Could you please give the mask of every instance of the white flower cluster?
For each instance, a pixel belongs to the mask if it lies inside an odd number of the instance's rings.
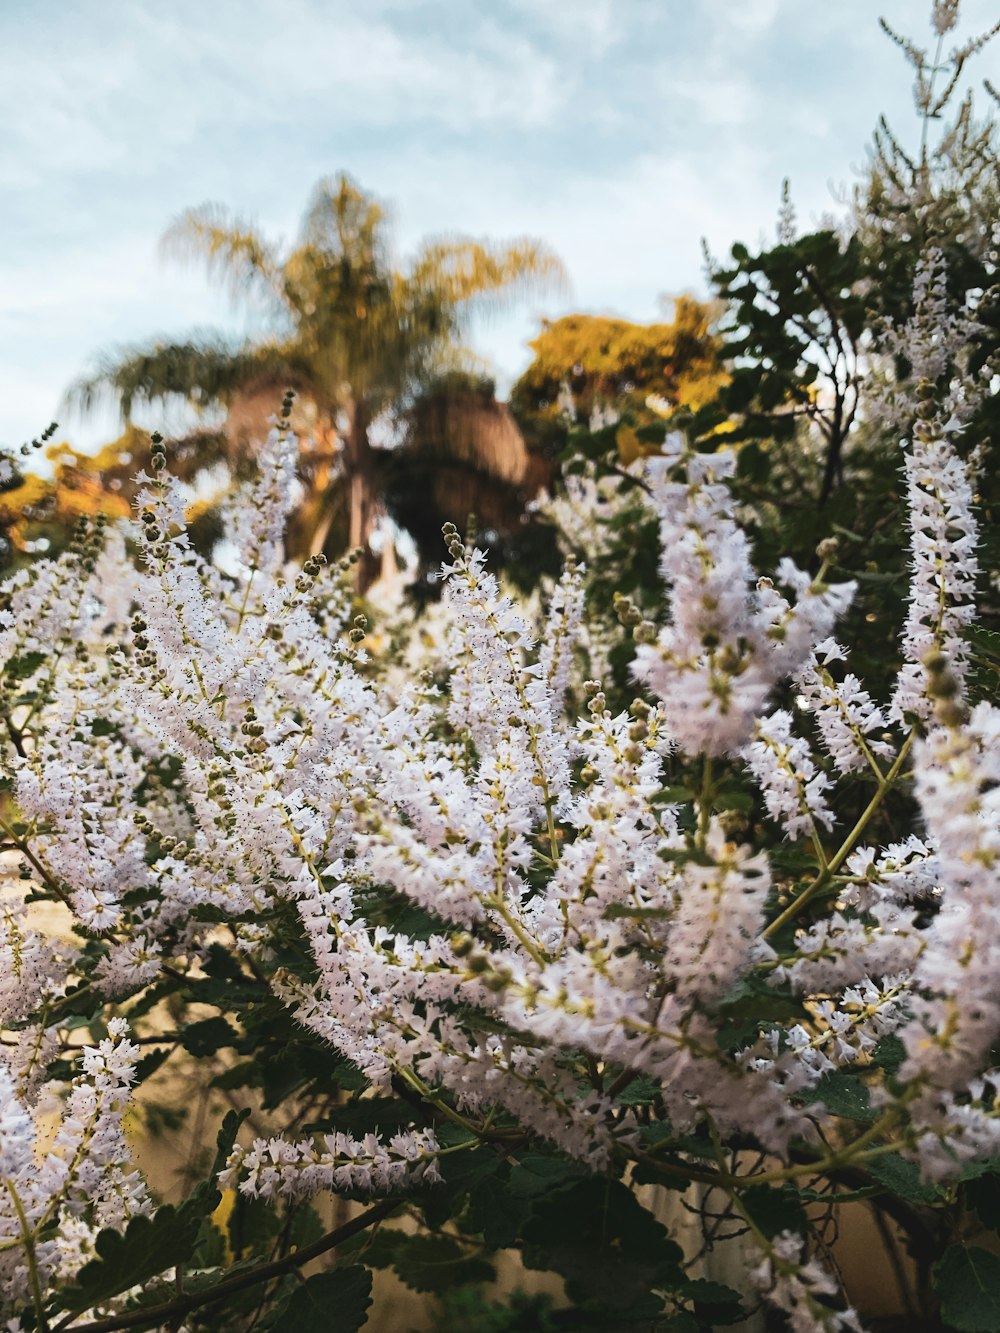
[[[219,1178],[221,1189],[237,1186],[245,1195],[266,1199],[285,1198],[297,1201],[325,1190],[347,1193],[386,1194],[412,1187],[422,1180],[431,1183],[440,1179],[437,1167],[438,1144],[431,1131],[411,1131],[394,1134],[386,1144],[375,1134],[366,1134],[361,1142],[341,1132],[324,1135],[322,1149],[309,1139],[293,1143],[280,1138],[256,1139],[251,1149],[235,1148]]]
[[[135,1051],[116,1017],[70,1092],[52,1153],[39,1158],[38,1093],[52,1054],[67,1041],[59,1016],[77,984],[123,1012],[169,968],[173,980],[197,973],[221,920],[263,985],[379,1090],[398,1089],[486,1140],[492,1131],[544,1139],[592,1168],[659,1161],[624,1090],[640,1078],[669,1137],[703,1132],[717,1145],[751,1142],[780,1161],[835,1141],[849,1158],[850,1130],[809,1093],[821,1077],[867,1067],[878,1041],[895,1031],[905,1047],[895,1147],[938,1175],[1000,1145],[987,1055],[999,1032],[1000,913],[995,862],[1000,845],[1000,712],[986,704],[962,715],[960,634],[971,615],[976,533],[965,466],[939,430],[919,430],[907,463],[915,564],[902,679],[888,712],[850,675],[837,683],[829,667],[844,654],[829,635],[855,593],[782,562],[776,574],[794,600],[755,573],[729,488],[734,453],[699,454],[674,435],[648,470],[668,593],[665,623],[639,646],[635,672],[647,695],[614,710],[599,679],[576,680],[577,648],[586,635],[582,568],[569,568],[538,628],[504,595],[481,553],[447,530],[445,681],[381,685],[337,571],[284,569],[279,544],[294,485],[292,441],[269,442],[259,483],[230,517],[236,572],[225,574],[187,542],[182,494],[157,453],[130,535],[142,550],[139,571],[125,560],[120,536],[93,532],[57,561],[42,561],[4,586],[0,658],[7,666],[2,763],[18,809],[3,850],[41,893],[73,915],[80,948],[47,941],[18,905],[0,911],[0,1024],[0,1178],[0,1314],[31,1298],[31,1265],[47,1281],[75,1223],[118,1226],[148,1204],[120,1132]],[[389,1138],[271,1136],[232,1154],[223,1179],[251,1195],[297,1198],[321,1189],[385,1193],[437,1175],[439,1146],[427,1129]],[[776,1241],[758,1277],[797,1328],[853,1327],[795,1237]],[[922,828],[880,851],[868,826],[915,746],[911,714],[934,725],[912,752]],[[740,998],[780,988],[794,1018],[733,1038]],[[812,869],[805,883],[787,876],[757,827],[765,811]],[[852,831],[838,831],[839,779],[875,784],[867,813]],[[304,934],[309,968],[279,967],[291,919]],[[425,924],[407,934],[372,908],[403,900]],[[565,699],[584,694],[584,716],[566,716]],[[948,655],[951,674],[935,658],[924,678],[926,648]],[[737,806],[733,784],[754,794]]]
[[[830,669],[834,662],[847,660],[845,650],[831,638],[818,645],[810,660],[795,678],[800,691],[799,702],[814,715],[822,743],[839,773],[844,774],[863,768],[867,761],[879,775],[878,759],[892,758],[892,746],[881,734],[887,724],[886,717],[853,673],[847,673],[840,682],[835,681]]]
[[[797,673],[852,601],[856,586],[816,584],[789,560],[782,561],[778,577],[798,595],[791,606],[768,579],[758,581],[752,567],[747,538],[736,522],[732,497],[726,483],[735,471],[736,454],[728,448],[707,455],[693,451],[677,433],[667,438],[662,455],[649,464],[654,503],[659,513],[662,549],[661,570],[669,590],[669,622],[654,645],[640,645],[636,673],[663,702],[672,738],[687,755],[733,756],[747,743],[775,685]]]
[[[138,1047],[127,1038],[125,1022],[112,1018],[108,1035],[97,1047],[83,1049],[83,1073],[75,1079],[51,1141],[37,1124],[38,1103],[18,1097],[10,1072],[0,1063],[0,1280],[0,1311],[9,1310],[45,1288],[54,1274],[78,1267],[87,1257],[99,1228],[122,1228],[129,1219],[149,1210],[148,1196],[138,1171],[128,1168],[130,1156],[120,1124],[128,1103]]]
[[[838,1297],[837,1284],[815,1259],[804,1257],[804,1243],[801,1237],[786,1230],[769,1242],[767,1256],[750,1276],[754,1284],[770,1302],[786,1314],[789,1328],[796,1333],[863,1333],[855,1311],[838,1309],[827,1302]]]

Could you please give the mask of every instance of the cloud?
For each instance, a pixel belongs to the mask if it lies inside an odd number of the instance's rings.
[[[269,236],[292,238],[315,179],[344,168],[396,209],[400,250],[406,253],[427,233],[543,236],[568,262],[574,289],[561,307],[552,296],[484,329],[479,340],[508,375],[518,369],[539,315],[575,305],[651,320],[659,292],[701,285],[700,236],[723,254],[732,240],[770,235],[782,177],[789,174],[799,216],[806,227],[833,205],[829,182],[849,182],[880,109],[905,128],[911,124],[908,70],[875,25],[868,0],[816,7],[793,0],[714,0],[710,7],[665,0],[494,0],[488,7],[463,0],[368,0],[364,10],[349,0],[176,0],[169,7],[125,0],[65,0],[57,7],[12,0],[0,5],[0,44],[8,53],[0,169],[6,204],[0,218],[0,374],[0,439],[30,434],[98,348],[209,323],[245,328],[198,272],[161,267],[155,247],[165,226],[180,210],[213,198],[258,221]],[[996,0],[964,0],[968,29],[984,26]],[[912,30],[912,0],[883,0],[890,21]]]

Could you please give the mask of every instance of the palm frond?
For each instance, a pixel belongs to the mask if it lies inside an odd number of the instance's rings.
[[[300,232],[300,245],[329,255],[346,258],[361,267],[381,268],[387,264],[388,225],[386,210],[372,196],[366,193],[345,173],[321,179],[316,186],[304,216]]]
[[[161,241],[161,250],[165,255],[186,261],[196,259],[204,261],[210,277],[220,280],[236,302],[252,292],[278,305],[283,304],[280,258],[271,243],[251,224],[235,216],[221,204],[207,203],[182,213],[168,228]]]
[[[268,369],[285,367],[288,359],[282,344],[272,343],[234,345],[215,335],[205,334],[181,343],[161,341],[144,348],[120,349],[102,356],[94,373],[76,381],[66,393],[66,405],[87,412],[106,397],[118,401],[124,421],[129,421],[135,405],[156,403],[176,398],[185,400],[198,408],[227,404],[236,391]]]
[[[564,289],[567,284],[566,271],[555,253],[543,244],[530,238],[521,238],[498,243],[441,239],[428,242],[422,246],[410,271],[409,285],[415,292],[431,294],[444,306],[463,311],[473,305],[500,308],[511,305],[528,294],[546,289]]]

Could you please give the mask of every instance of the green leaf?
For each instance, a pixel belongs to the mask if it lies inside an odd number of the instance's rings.
[[[744,1320],[747,1314],[741,1303],[742,1298],[739,1292],[721,1283],[704,1279],[689,1279],[678,1288],[679,1293],[685,1300],[693,1302],[697,1316],[713,1329]]]
[[[524,1198],[547,1193],[573,1184],[583,1176],[583,1170],[579,1165],[564,1158],[536,1153],[526,1153],[512,1170],[510,1178],[510,1192],[512,1196]]]
[[[508,1182],[497,1176],[488,1176],[475,1183],[470,1192],[468,1216],[470,1228],[482,1234],[484,1242],[489,1249],[496,1250],[513,1247],[519,1237],[530,1206],[525,1198],[512,1195]]]
[[[662,445],[666,431],[665,422],[659,421],[652,423],[640,425],[635,428],[636,437],[644,444]]]
[[[732,1302],[738,1303],[741,1299],[739,1292],[723,1284],[707,1279],[691,1279],[686,1281],[680,1289],[684,1296],[698,1303],[709,1304],[726,1304]]]
[[[990,1173],[1000,1174],[1000,1158],[995,1155],[987,1158],[982,1158],[965,1162],[961,1167],[958,1178],[962,1182],[975,1180]]]
[[[645,1076],[635,1077],[618,1095],[615,1101],[620,1105],[629,1106],[648,1105],[657,1099],[662,1093],[662,1085],[658,1080]]]
[[[1000,1233],[1000,1176],[990,1173],[964,1183],[962,1189],[965,1204],[976,1214],[983,1225]]]
[[[872,1055],[871,1063],[873,1067],[881,1068],[890,1074],[896,1074],[901,1066],[905,1057],[905,1049],[902,1042],[897,1036],[891,1034],[882,1038],[878,1043]]]
[[[838,1117],[860,1122],[872,1122],[876,1117],[876,1113],[870,1106],[868,1088],[857,1075],[841,1071],[834,1071],[823,1076],[809,1093],[808,1102],[822,1102],[829,1113]]]
[[[481,1148],[460,1153],[449,1158],[449,1168],[444,1180],[424,1188],[418,1196],[422,1212],[431,1228],[443,1227],[461,1208],[461,1201],[467,1197],[478,1183],[496,1174],[503,1165],[502,1159],[490,1149]]]
[[[311,1277],[293,1292],[272,1327],[272,1333],[354,1333],[367,1321],[367,1312],[371,1304],[372,1274],[364,1267],[353,1265]]]
[[[897,1154],[887,1154],[868,1163],[866,1167],[867,1172],[877,1181],[899,1197],[911,1203],[924,1204],[934,1203],[939,1197],[937,1188],[929,1182],[922,1180],[917,1165]]]
[[[237,1191],[228,1218],[228,1237],[231,1250],[239,1259],[259,1257],[267,1253],[282,1231],[283,1220],[277,1208],[267,1200],[248,1197]]]
[[[605,1311],[612,1307],[623,1323],[654,1319],[662,1308],[662,1299],[653,1292],[683,1282],[683,1253],[664,1228],[621,1181],[590,1175],[566,1189],[546,1193],[535,1200],[531,1216],[524,1229],[523,1263],[531,1269],[554,1269],[563,1275],[568,1297],[584,1310]]]
[[[413,1123],[414,1109],[399,1098],[387,1097],[371,1097],[357,1100],[332,1108],[330,1114],[320,1119],[309,1121],[305,1127],[306,1132],[320,1132],[343,1131],[360,1137],[369,1132],[388,1134],[409,1128]]]
[[[226,1248],[224,1234],[208,1219],[204,1219],[199,1230],[196,1246],[192,1256],[192,1267],[198,1270],[211,1269],[223,1269],[226,1265]]]
[[[397,1240],[393,1264],[396,1273],[406,1285],[417,1291],[442,1292],[459,1285],[493,1281],[496,1275],[493,1265],[479,1255],[471,1254],[450,1237],[443,1235],[421,1235],[404,1236]]]
[[[203,1057],[211,1055],[221,1048],[234,1045],[239,1039],[238,1035],[231,1025],[222,1017],[212,1017],[188,1025],[182,1029],[181,1038],[185,1050],[197,1057]]]
[[[138,1060],[136,1066],[135,1083],[140,1083],[155,1073],[170,1056],[171,1050],[170,1046],[156,1047]]]
[[[77,1276],[77,1285],[64,1292],[64,1308],[78,1313],[135,1286],[145,1284],[168,1268],[187,1262],[194,1250],[198,1232],[193,1219],[185,1209],[166,1204],[151,1217],[141,1216],[131,1219],[123,1233],[104,1229],[95,1242],[95,1257],[83,1266]]]
[[[38,651],[32,651],[21,655],[10,658],[3,667],[3,673],[10,681],[25,680],[34,674],[46,659],[46,654]]]
[[[800,1017],[803,1013],[802,1001],[797,997],[771,984],[751,972],[734,983],[717,1006],[722,1020],[719,1031],[720,1042],[728,1048],[743,1046],[752,1041],[762,1027]]]
[[[741,1202],[754,1223],[766,1237],[771,1238],[786,1230],[801,1235],[807,1234],[808,1222],[797,1191],[790,1184],[779,1188],[768,1186],[759,1186],[746,1190],[741,1196]]]
[[[951,1245],[934,1269],[934,1287],[941,1301],[941,1313],[948,1326],[962,1333],[1000,1333],[1000,1258],[981,1248]]]
[[[771,461],[762,448],[757,443],[748,443],[739,451],[737,464],[739,477],[758,483],[766,482],[771,466]]]
[[[210,1178],[201,1183],[181,1206],[166,1205],[151,1216],[139,1216],[132,1219],[122,1233],[109,1229],[99,1232],[94,1246],[96,1257],[84,1265],[77,1275],[77,1286],[65,1289],[63,1308],[79,1313],[135,1286],[144,1285],[167,1269],[187,1262],[195,1250],[202,1220],[213,1212],[222,1198],[215,1180],[231,1150],[240,1124],[250,1112],[231,1112],[225,1116],[217,1138],[217,1153]]]

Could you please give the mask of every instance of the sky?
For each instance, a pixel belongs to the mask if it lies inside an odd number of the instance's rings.
[[[514,312],[475,327],[471,340],[505,390],[530,361],[529,342],[543,318],[579,310],[652,322],[679,291],[706,294],[700,242],[722,257],[733,243],[772,240],[783,177],[789,177],[800,228],[842,215],[879,114],[884,111],[904,144],[918,139],[909,68],[876,24],[878,14],[925,46],[931,0],[524,0],[73,0],[0,0],[0,445],[16,446],[58,418],[60,438],[89,449],[116,436],[120,424],[110,409],[85,417],[63,406],[64,391],[104,353],[212,326],[240,336],[252,327],[200,270],[163,259],[158,239],[185,208],[215,200],[291,244],[315,181],[343,170],[390,206],[401,261],[428,235],[540,238],[561,256],[570,277],[565,291],[535,295]],[[986,27],[999,16],[1000,0],[963,0],[961,36]],[[1000,42],[981,55],[974,73],[1000,82]]]

